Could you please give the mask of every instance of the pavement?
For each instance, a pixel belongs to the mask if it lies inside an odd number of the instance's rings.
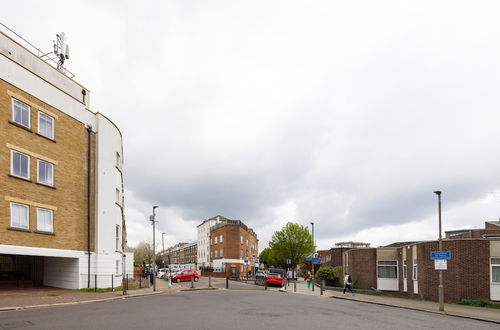
[[[6,311],[48,307],[52,306],[71,305],[118,299],[125,299],[147,295],[172,293],[181,291],[202,290],[208,289],[208,278],[202,278],[194,284],[195,288],[191,288],[191,282],[175,283],[169,288],[166,281],[157,279],[157,291],[153,292],[152,288],[145,288],[128,291],[127,295],[123,296],[121,291],[117,292],[106,292],[102,293],[86,292],[53,288],[40,288],[16,290],[0,290],[0,311]],[[406,298],[392,297],[381,295],[359,293],[343,295],[341,291],[329,289],[321,295],[319,287],[315,287],[314,293],[307,285],[305,281],[298,279],[295,292],[292,281],[286,289],[274,288],[267,288],[272,291],[280,291],[287,294],[298,294],[316,296],[320,299],[344,299],[364,303],[381,305],[459,317],[492,322],[500,324],[500,311],[496,309],[446,303],[443,312],[439,311],[437,302]],[[251,287],[255,286],[250,282],[246,284],[240,281],[236,287],[230,280],[230,289],[244,289],[244,285]],[[212,278],[212,285],[221,288],[223,282],[225,285],[225,279],[218,279]]]
[[[412,298],[391,297],[382,294],[378,295],[374,294],[356,293],[353,295],[349,293],[344,294],[339,290],[325,290],[322,296],[318,286],[315,287],[314,293],[311,288],[307,288],[306,282],[300,279],[297,282],[296,292],[294,292],[294,287],[292,281],[285,291],[289,293],[312,295],[327,299],[342,299],[374,304],[428,312],[433,313],[492,322],[500,324],[500,310],[492,308],[480,307],[450,303],[445,303],[443,312],[439,311],[438,307],[438,302],[421,300]]]

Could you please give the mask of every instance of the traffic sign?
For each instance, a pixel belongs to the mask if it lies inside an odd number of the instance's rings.
[[[308,261],[320,261],[320,258],[318,257],[309,257],[305,259]]]
[[[313,261],[313,264],[321,264],[321,262],[319,261]]]
[[[436,252],[431,252],[431,259],[451,259],[451,252],[449,251],[434,251]]]
[[[434,264],[435,270],[447,270],[447,259],[436,259],[434,260],[435,266]]]

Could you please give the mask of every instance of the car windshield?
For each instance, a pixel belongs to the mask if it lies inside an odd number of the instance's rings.
[[[275,277],[280,278],[281,277],[280,274],[268,274],[268,277]]]

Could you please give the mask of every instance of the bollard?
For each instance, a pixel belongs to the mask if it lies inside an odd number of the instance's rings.
[[[325,280],[322,280],[321,283],[320,294],[323,295],[325,286]]]
[[[297,286],[297,282],[295,279],[294,284],[294,292],[296,292]]]
[[[194,277],[195,276],[191,277],[191,288],[194,288]]]
[[[267,290],[268,286],[267,281],[264,282],[265,290]]]
[[[125,294],[126,292],[129,288],[129,284],[127,283],[129,283],[128,278],[128,274],[126,274],[126,287],[125,291],[126,289]]]
[[[114,275],[111,275],[111,282],[112,286],[111,284],[112,290],[113,293],[114,291]]]
[[[95,274],[95,292],[97,292],[97,274]]]
[[[211,275],[210,273],[208,278],[209,282],[209,287],[212,287],[211,282]]]
[[[226,277],[226,289],[230,288],[229,287],[229,277]]]

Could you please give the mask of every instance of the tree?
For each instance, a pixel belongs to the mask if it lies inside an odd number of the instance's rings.
[[[293,269],[307,257],[313,253],[313,244],[312,237],[306,226],[302,226],[295,223],[289,222],[281,230],[274,233],[269,245],[272,251],[271,253],[275,260],[275,262],[281,265],[286,265],[289,259]]]
[[[266,265],[264,266],[267,267],[268,267],[273,264],[272,256],[271,254],[272,252],[270,248],[266,248],[264,249],[263,249],[259,256],[259,263]]]
[[[153,258],[153,251],[152,246],[150,243],[143,241],[138,244],[137,247],[133,248],[132,249],[134,253],[134,265],[152,264]]]

